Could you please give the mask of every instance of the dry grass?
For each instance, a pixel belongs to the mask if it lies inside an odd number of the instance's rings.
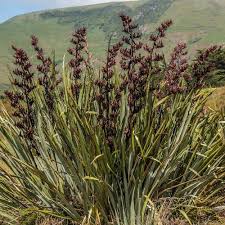
[[[184,220],[180,219],[174,219],[170,220],[167,218],[163,216],[164,217],[160,219],[162,220],[157,224],[155,225],[189,225],[189,223]],[[66,225],[68,224],[63,222],[65,221],[55,219],[50,217],[47,217],[47,218],[40,220],[35,224],[38,225]],[[196,225],[225,225],[225,219],[222,219],[220,222],[204,221],[194,224]]]
[[[45,217],[47,218],[42,219],[44,218],[38,220],[36,223],[36,225],[64,225],[64,221],[62,220],[57,219],[50,217]]]
[[[0,99],[0,116],[3,116],[4,112],[6,112],[11,115],[12,113],[12,107],[11,107],[9,102],[6,100],[5,99],[3,100]]]
[[[217,88],[214,90],[207,103],[207,107],[209,107],[214,110],[218,111],[224,109],[225,107],[225,86],[223,87]]]
[[[0,100],[0,116],[4,114],[2,113],[5,111],[10,114],[12,110],[9,103],[5,100]],[[1,159],[0,157],[0,171],[3,170],[7,172],[8,173],[10,173],[10,171],[8,167],[6,165]],[[1,225],[1,221],[0,220],[0,225]],[[1,139],[1,134],[0,137]]]

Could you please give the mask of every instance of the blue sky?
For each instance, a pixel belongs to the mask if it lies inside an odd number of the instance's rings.
[[[24,13],[46,9],[64,7],[93,4],[100,3],[114,1],[122,1],[120,0],[0,0],[1,4],[0,11],[0,23],[16,15],[22,14]]]

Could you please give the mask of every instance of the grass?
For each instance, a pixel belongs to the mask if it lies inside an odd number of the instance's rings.
[[[214,89],[213,93],[212,94],[209,98],[207,103],[206,106],[214,110],[219,111],[223,110],[225,106],[225,100],[224,102],[225,96],[225,87],[222,87]]]
[[[186,42],[190,44],[190,50],[191,56],[199,48],[203,48],[210,44],[220,43],[224,43],[225,29],[221,22],[224,20],[225,0],[218,1],[208,0],[179,0],[174,2],[170,8],[164,13],[160,20],[164,20],[166,18],[170,18],[174,20],[174,25],[171,31],[169,38],[171,40],[181,40]],[[198,41],[192,41],[196,39]]]

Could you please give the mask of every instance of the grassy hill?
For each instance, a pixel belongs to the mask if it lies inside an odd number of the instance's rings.
[[[120,23],[117,15],[121,12],[125,12],[134,17],[139,24],[146,35],[151,32],[155,25],[161,21],[169,18],[174,20],[174,25],[170,32],[168,40],[170,42],[169,46],[180,40],[185,40],[191,48],[191,53],[197,48],[214,43],[222,43],[225,39],[225,27],[223,23],[225,20],[225,0],[140,0],[133,2],[126,2],[101,4],[90,6],[77,7],[53,10],[37,12],[19,16],[13,18],[0,25],[0,89],[6,88],[8,81],[8,70],[7,66],[10,62],[10,47],[12,43],[17,46],[22,47],[32,54],[29,45],[29,38],[31,34],[35,34],[40,38],[42,46],[48,49],[55,49],[58,61],[62,58],[69,45],[70,35],[74,27],[84,26],[88,27],[90,48],[95,50],[95,57],[100,59],[103,54],[106,46],[108,36],[112,33],[120,34]]]

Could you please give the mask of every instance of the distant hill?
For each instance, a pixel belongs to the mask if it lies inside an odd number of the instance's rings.
[[[134,17],[141,28],[145,35],[149,34],[156,25],[161,21],[165,19],[173,19],[174,25],[169,33],[168,40],[170,48],[179,40],[187,41],[193,53],[197,48],[206,46],[215,43],[223,43],[225,40],[225,28],[224,24],[225,18],[225,0],[138,0],[140,1],[101,4],[88,6],[68,8],[36,12],[15,17],[0,25],[0,89],[5,87],[8,82],[8,71],[7,66],[10,62],[11,57],[10,52],[10,47],[12,43],[19,47],[22,47],[32,54],[29,45],[30,35],[34,34],[38,36],[43,47],[49,49],[55,49],[58,61],[62,59],[69,45],[70,34],[74,28],[84,26],[88,28],[88,35],[90,48],[94,53],[95,57],[101,59],[104,53],[107,42],[108,36],[112,33],[120,34],[120,22],[118,17],[118,13],[124,12]]]

